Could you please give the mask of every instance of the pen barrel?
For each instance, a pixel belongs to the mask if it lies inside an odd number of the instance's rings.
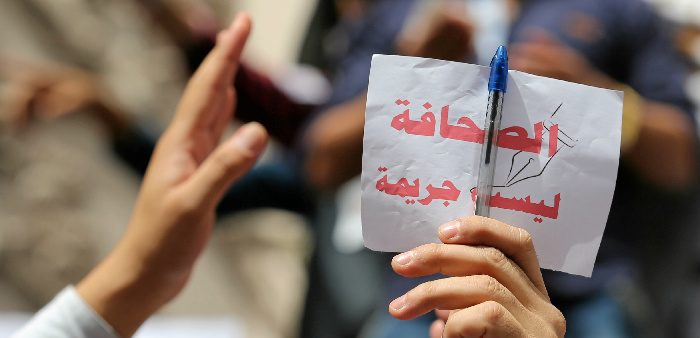
[[[481,151],[479,172],[478,173],[477,195],[476,200],[475,214],[481,216],[490,217],[490,199],[492,194],[497,154],[498,131],[500,130],[501,116],[503,102],[504,92],[498,91],[491,91],[489,95],[484,131],[484,140]]]

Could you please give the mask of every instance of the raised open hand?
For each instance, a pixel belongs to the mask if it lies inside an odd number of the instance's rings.
[[[124,337],[130,336],[146,318],[179,293],[186,283],[196,260],[210,237],[215,219],[214,209],[223,194],[233,182],[250,169],[266,145],[267,135],[263,127],[254,122],[242,127],[230,138],[220,145],[219,140],[232,117],[235,100],[235,92],[232,84],[241,53],[251,28],[250,18],[246,15],[239,15],[230,27],[219,34],[217,45],[190,80],[173,120],[159,141],[148,169],[129,225],[123,238],[109,256],[78,285],[77,290],[88,303]]]

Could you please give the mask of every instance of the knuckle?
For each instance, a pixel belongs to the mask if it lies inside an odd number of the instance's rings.
[[[488,301],[483,303],[483,311],[484,319],[488,322],[493,324],[501,322],[507,311],[504,306],[497,302],[493,301]]]
[[[421,246],[413,250],[413,255],[415,264],[410,264],[407,268],[414,272],[421,273],[429,271],[432,273],[436,273],[441,272],[440,258],[442,254],[442,249],[440,245],[435,243],[421,245]]]
[[[420,285],[415,289],[415,293],[410,293],[416,301],[427,299],[431,299],[437,296],[438,292],[437,286],[432,282],[427,282]]]
[[[473,336],[473,332],[479,330],[468,322],[461,322],[457,320],[448,319],[443,330],[442,338],[459,338]]]
[[[437,292],[437,288],[436,288],[434,283],[427,282],[429,283],[424,283],[419,286],[421,287],[418,287],[418,293],[428,297],[434,296]]]
[[[250,156],[241,151],[227,151],[225,149],[219,149],[212,155],[212,159],[214,170],[213,175],[220,179],[227,177],[235,173],[241,172],[247,165],[253,157],[251,154]]]
[[[566,332],[566,320],[562,313],[557,308],[553,308],[552,314],[549,319],[553,329],[557,337],[564,337]]]
[[[504,266],[508,262],[508,258],[503,252],[498,249],[491,247],[487,247],[482,249],[483,254],[488,266],[492,267],[496,269],[499,269]]]
[[[476,216],[468,216],[464,217],[461,217],[455,220],[459,223],[459,229],[465,229],[469,227],[472,223],[479,222],[476,220],[480,217]]]
[[[231,168],[236,166],[236,156],[227,156],[221,151],[216,151],[212,156],[212,161],[217,168],[222,172],[227,172]]]
[[[518,240],[521,248],[526,251],[529,252],[534,252],[534,243],[532,235],[527,231],[526,230],[521,228],[517,228],[518,234]]]
[[[445,324],[442,334],[440,337],[443,338],[451,338],[456,337],[454,338],[460,337],[461,333],[453,322],[454,321],[448,320]]]
[[[478,242],[482,242],[486,238],[488,238],[492,230],[492,227],[489,227],[488,223],[489,221],[487,218],[477,217],[474,222],[472,222],[471,226],[465,228],[468,228],[470,232],[470,236]]]
[[[186,217],[197,213],[199,209],[199,204],[195,199],[191,198],[184,194],[172,194],[168,199],[165,204],[170,211],[174,214],[182,217]]]
[[[473,241],[474,234],[478,232],[482,227],[483,217],[479,216],[469,216],[458,219],[458,226],[457,231],[459,236],[470,242]]]
[[[426,263],[439,259],[442,255],[443,251],[442,245],[435,243],[429,243],[431,244],[426,244],[420,247],[418,251],[419,255],[419,259]]]
[[[494,277],[487,275],[478,275],[474,276],[474,280],[476,287],[484,291],[487,296],[491,298],[502,294],[502,287],[498,281]]]
[[[489,219],[485,217],[477,216],[475,216],[470,218],[470,223],[473,228],[482,230],[484,229],[488,229],[488,225]]]

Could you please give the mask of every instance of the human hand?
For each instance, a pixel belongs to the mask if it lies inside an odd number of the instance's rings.
[[[18,129],[25,128],[33,119],[55,119],[82,110],[88,110],[99,115],[102,120],[107,119],[110,128],[118,128],[117,124],[122,123],[123,115],[110,100],[99,79],[92,73],[64,64],[3,59],[3,66],[0,71],[8,87],[7,94],[3,100],[4,119],[8,121],[13,128]]]
[[[512,68],[543,76],[599,87],[624,91],[621,138],[621,150],[626,162],[643,178],[663,189],[684,190],[692,186],[697,174],[695,159],[695,132],[690,130],[687,116],[677,107],[667,103],[649,100],[638,93],[631,87],[623,83],[618,82],[595,68],[580,54],[566,46],[544,31],[534,30],[527,33],[529,37],[527,41],[514,44],[510,50],[510,64]]]
[[[577,51],[563,44],[546,31],[533,29],[525,33],[528,38],[524,41],[513,44],[509,50],[509,63],[511,68],[537,75],[604,88],[617,89],[623,86],[591,65],[589,61]]]
[[[304,169],[308,182],[317,190],[330,190],[335,189],[360,173],[361,169],[364,125],[364,114],[366,103],[366,92],[349,101],[330,108],[321,115],[310,124],[304,136],[304,145],[306,149],[306,154],[304,162]]]
[[[153,313],[180,292],[187,282],[197,258],[204,248],[211,234],[215,219],[214,208],[228,187],[251,167],[266,145],[267,134],[260,124],[251,123],[242,127],[229,139],[219,145],[222,133],[229,124],[235,104],[235,92],[232,84],[241,53],[251,28],[250,18],[246,15],[239,15],[229,28],[219,34],[217,45],[188,83],[173,120],[159,141],[148,168],[131,220],[123,237],[111,254],[76,287],[79,293],[122,337],[128,337]]]
[[[439,228],[439,237],[444,244],[427,244],[396,256],[392,259],[392,268],[399,274],[406,277],[417,277],[440,273],[450,277],[422,284],[392,302],[388,310],[394,317],[404,320],[413,319],[434,309],[451,311],[438,313],[440,318],[431,326],[431,338],[468,337],[565,337],[565,320],[561,312],[551,304],[541,274],[531,236],[524,230],[487,218],[472,216],[448,223]]]

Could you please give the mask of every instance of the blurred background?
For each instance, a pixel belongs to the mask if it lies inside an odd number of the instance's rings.
[[[216,34],[240,9],[251,13],[255,27],[235,83],[238,93],[237,120],[262,122],[276,139],[253,171],[231,189],[219,206],[217,231],[186,290],[140,333],[144,337],[208,336],[213,337],[426,337],[431,315],[409,322],[396,322],[386,314],[387,302],[422,281],[401,279],[389,271],[390,256],[363,249],[359,213],[363,115],[371,54],[377,53],[409,55],[486,64],[499,44],[509,44],[513,68],[540,75],[625,91],[622,160],[613,206],[593,278],[588,279],[549,272],[545,274],[553,301],[567,315],[570,337],[700,337],[700,201],[698,197],[698,107],[700,94],[700,3],[694,0],[176,0],[6,0],[0,2],[0,336],[6,336],[68,284],[76,283],[112,248],[126,225],[154,143],[171,116],[187,79],[213,45]]]

